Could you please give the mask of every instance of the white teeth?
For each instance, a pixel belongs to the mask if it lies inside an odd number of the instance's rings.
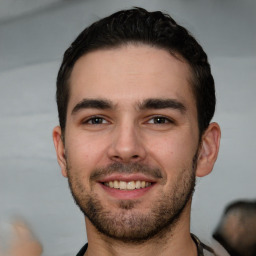
[[[139,189],[141,186],[141,182],[140,181],[136,181],[136,186],[135,184],[136,189]]]
[[[109,187],[113,188],[114,186],[114,185],[113,181],[110,181],[109,183]]]
[[[120,188],[119,183],[119,182],[115,180],[113,186],[114,184],[114,188]]]
[[[120,188],[121,190],[125,190],[127,186],[126,187],[126,182],[122,181],[120,181]]]
[[[134,181],[130,181],[129,183],[128,181],[126,188],[127,190],[131,190],[135,189],[135,182]]]
[[[121,181],[113,180],[115,181],[106,182],[103,184],[111,188],[113,188],[123,190],[131,190],[145,188],[151,186],[151,184],[150,182],[142,181],[131,181],[127,182],[125,181]]]

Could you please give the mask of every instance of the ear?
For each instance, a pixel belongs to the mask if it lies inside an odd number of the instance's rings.
[[[219,147],[220,143],[221,131],[219,125],[216,123],[211,123],[208,127],[206,131],[204,133],[202,137],[201,144],[199,152],[197,165],[196,176],[198,177],[202,177],[207,175],[212,171],[213,167],[218,155]]]
[[[57,157],[57,160],[61,168],[62,175],[65,177],[67,177],[67,168],[65,152],[65,148],[64,143],[62,139],[62,134],[60,126],[56,126],[53,130],[53,134],[52,135]]]

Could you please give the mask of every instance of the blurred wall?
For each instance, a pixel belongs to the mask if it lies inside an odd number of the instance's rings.
[[[189,29],[202,45],[208,54],[216,84],[217,96],[217,110],[214,120],[222,126],[222,140],[219,158],[211,175],[198,180],[192,211],[192,231],[205,241],[211,243],[211,234],[217,223],[226,204],[234,199],[255,198],[256,194],[255,185],[256,119],[255,115],[256,111],[256,2],[252,0],[217,0],[213,1],[207,0],[137,0],[125,1],[111,0],[65,1],[58,0],[36,1],[28,0],[18,1],[0,2],[5,11],[0,11],[0,154],[0,220],[5,221],[9,216],[18,215],[28,219],[44,246],[44,256],[61,256],[74,255],[86,240],[83,216],[75,205],[69,191],[66,179],[62,177],[56,159],[51,136],[52,128],[58,123],[55,99],[55,82],[58,69],[64,51],[83,28],[100,18],[120,9],[139,6],[152,10],[161,10],[167,12],[182,25]]]

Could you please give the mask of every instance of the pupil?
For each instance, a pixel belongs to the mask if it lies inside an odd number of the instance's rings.
[[[93,124],[98,124],[102,123],[102,118],[94,118],[92,121]]]
[[[158,117],[158,118],[155,119],[155,123],[165,123],[165,119],[163,118]]]

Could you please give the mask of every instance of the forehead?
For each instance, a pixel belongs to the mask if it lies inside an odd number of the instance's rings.
[[[70,94],[68,107],[80,101],[84,98],[100,98],[109,99],[115,103],[122,104],[141,101],[148,98],[174,98],[195,105],[195,101],[192,90],[192,86],[190,82],[191,72],[188,64],[180,58],[179,59],[173,56],[165,50],[145,45],[127,45],[116,48],[97,50],[84,55],[75,64],[70,79]]]

